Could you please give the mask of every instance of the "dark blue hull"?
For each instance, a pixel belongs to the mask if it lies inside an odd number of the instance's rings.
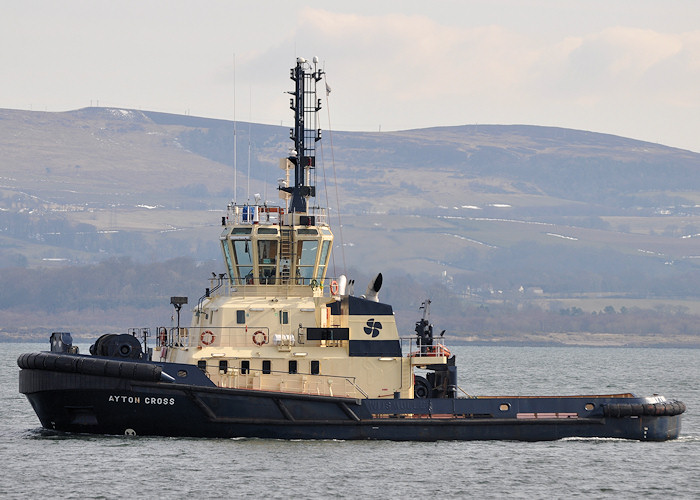
[[[105,375],[95,373],[105,367],[74,371],[76,355],[57,358],[65,366],[58,366],[42,360],[20,363],[19,390],[28,397],[44,428],[67,432],[228,438],[247,437],[290,439],[371,439],[432,441],[439,440],[553,440],[570,437],[597,438],[618,438],[661,441],[679,437],[683,403],[669,403],[661,398],[639,398],[631,395],[552,397],[493,397],[460,399],[357,399],[220,388],[216,387],[195,367],[187,365],[106,361],[108,369],[115,369],[116,363],[124,366]],[[132,365],[155,368],[158,372],[132,375]]]

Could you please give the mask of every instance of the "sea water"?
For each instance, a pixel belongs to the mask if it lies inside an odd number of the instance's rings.
[[[699,498],[700,490],[700,351],[691,349],[500,347],[460,346],[452,348],[458,359],[460,389],[471,395],[541,395],[633,392],[640,395],[661,394],[687,403],[680,439],[660,443],[605,439],[569,439],[551,442],[474,441],[470,442],[290,441],[255,439],[206,439],[73,435],[43,431],[27,399],[18,392],[18,354],[48,349],[47,344],[0,344],[0,498],[56,497],[61,498],[330,498],[504,498]]]

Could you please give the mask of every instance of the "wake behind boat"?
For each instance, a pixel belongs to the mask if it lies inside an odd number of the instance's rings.
[[[50,351],[20,355],[19,391],[26,395],[44,427],[60,431],[103,434],[311,439],[472,440],[476,439],[551,440],[569,437],[605,437],[661,441],[678,437],[685,404],[659,396],[641,397],[630,394],[575,396],[466,396],[457,386],[457,365],[442,336],[434,336],[427,299],[421,307],[423,313],[412,335],[400,337],[392,307],[379,301],[382,274],[373,279],[363,295],[354,295],[354,282],[343,276],[329,277],[328,268],[334,239],[326,210],[315,205],[316,144],[322,139],[316,116],[322,104],[315,91],[324,74],[316,63],[299,58],[290,75],[295,84],[291,105],[294,112],[293,151],[279,162],[283,173],[279,188],[284,207],[257,202],[228,205],[219,239],[226,272],[214,277],[194,307],[191,327],[180,327],[179,314],[188,297],[170,298],[179,318],[174,328],[157,327],[155,347],[148,347],[149,329],[134,329],[128,334],[104,334],[90,347],[90,355],[78,354],[69,333],[53,333]]]

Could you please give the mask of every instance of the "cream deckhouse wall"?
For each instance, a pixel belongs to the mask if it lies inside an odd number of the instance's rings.
[[[287,299],[272,297],[240,297],[234,302],[225,296],[207,298],[195,315],[187,339],[188,344],[168,352],[169,361],[197,364],[199,360],[206,360],[207,374],[218,386],[272,390],[327,391],[320,393],[358,397],[393,397],[395,392],[400,392],[402,397],[412,397],[412,368],[409,358],[393,357],[348,356],[348,345],[350,340],[399,341],[394,315],[328,315],[328,308],[325,303],[334,300],[320,297],[291,297]],[[306,328],[322,326],[337,326],[349,328],[349,340],[331,341],[307,340]],[[365,329],[369,320],[382,323],[376,338],[367,334]],[[266,343],[260,346],[254,344],[253,336],[257,330],[265,333]],[[209,345],[202,344],[201,334],[208,331],[213,333],[214,341]],[[311,376],[311,360],[320,363],[320,376]],[[297,374],[287,374],[290,360],[297,361]],[[263,360],[269,361],[272,374],[261,374]],[[228,372],[221,373],[217,367],[220,360],[227,360]],[[251,371],[247,374],[241,373],[241,361],[247,361]],[[245,310],[245,323],[238,323],[238,313]],[[288,323],[280,323],[282,312],[287,312]],[[271,287],[250,285],[246,288],[266,289]],[[279,345],[274,345],[275,336],[279,336]],[[310,287],[294,287],[308,292]]]

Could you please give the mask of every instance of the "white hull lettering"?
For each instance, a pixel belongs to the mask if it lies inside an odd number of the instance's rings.
[[[139,396],[109,395],[108,402],[122,403],[137,404],[141,404],[141,397]],[[175,398],[159,397],[146,397],[142,399],[144,404],[153,405],[175,405]]]
[[[138,396],[111,395],[110,394],[108,401],[111,402],[117,402],[135,404],[140,404],[142,399]]]
[[[175,398],[147,397],[144,400],[145,404],[158,405],[174,405],[175,401]]]

